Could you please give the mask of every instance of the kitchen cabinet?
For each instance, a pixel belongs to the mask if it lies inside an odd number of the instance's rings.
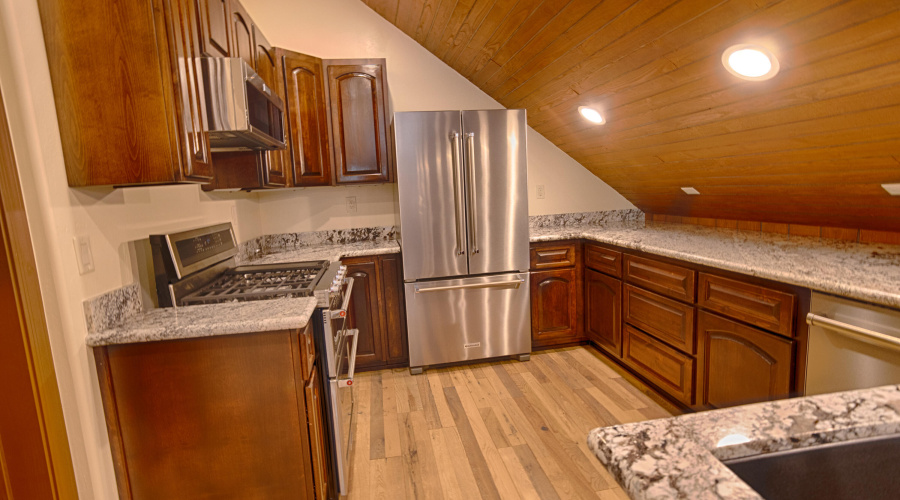
[[[325,94],[324,85],[323,64],[321,59],[311,56],[277,48],[276,54],[286,85],[285,102],[288,118],[288,140],[292,186],[326,186],[332,183],[331,151],[328,124],[328,105]]]
[[[699,377],[697,387],[698,405],[704,408],[717,408],[762,401],[766,401],[788,397],[791,389],[791,375],[793,367],[794,341],[705,311],[700,311],[698,317],[698,346]]]
[[[625,321],[660,340],[688,354],[695,354],[694,328],[695,320],[695,308],[691,305],[685,304],[639,288],[629,284],[625,286],[623,316]]]
[[[231,6],[231,24],[232,30],[231,53],[231,57],[237,57],[241,58],[252,68],[256,69],[254,34],[254,25],[248,13],[238,0],[230,0]]]
[[[350,326],[359,330],[356,364],[357,371],[375,370],[393,366],[408,366],[408,350],[402,281],[402,266],[400,254],[347,258],[342,261],[347,267],[347,276],[353,278],[354,282],[349,313]]]
[[[200,28],[200,51],[203,56],[212,57],[230,57],[230,48],[231,0],[197,0]]]
[[[197,3],[192,0],[142,0],[120,5],[116,16],[110,16],[108,3],[86,0],[39,0],[39,5],[69,187],[208,182],[213,174],[206,128],[206,116],[202,82],[197,73],[195,61],[200,55],[201,38]]]
[[[558,242],[534,243],[530,247],[532,348],[552,347],[580,342],[584,340],[582,304],[583,298],[581,256],[581,241],[562,241]]]
[[[305,357],[303,336],[312,335],[309,325],[306,329],[241,334],[96,347],[94,354],[120,498],[292,498],[313,499],[327,482],[321,398],[322,390],[317,368],[304,374],[296,360]]]
[[[622,302],[622,286],[621,281],[588,268],[585,272],[584,282],[585,292],[585,332],[589,340],[602,349],[617,358],[622,356],[621,318]]]
[[[327,96],[331,114],[330,132],[333,144],[333,162],[336,184],[384,183],[393,181],[393,164],[390,131],[390,115],[384,59],[358,59],[354,60],[324,60]]]
[[[694,403],[694,395],[695,359],[626,324],[624,328],[624,337],[622,358],[625,363],[641,376],[652,383],[666,394],[683,404],[689,406]]]

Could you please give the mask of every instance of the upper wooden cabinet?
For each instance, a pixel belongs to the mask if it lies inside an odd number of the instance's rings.
[[[200,51],[202,55],[210,57],[230,57],[230,48],[231,0],[197,0],[199,9],[200,35]]]
[[[284,101],[285,95],[284,80],[280,65],[277,61],[276,51],[254,23],[253,29],[255,49],[256,71],[265,82],[273,89],[274,93]],[[263,178],[263,187],[285,187],[289,185],[289,175],[290,151],[285,149],[260,152],[256,154],[260,155],[259,162]],[[286,108],[282,114],[281,127],[286,138],[288,112]]]
[[[290,157],[290,168],[294,186],[323,186],[332,184],[331,153],[327,122],[328,106],[325,95],[322,59],[311,56],[277,48],[276,55],[286,84],[285,99],[289,125],[288,130]]]
[[[392,170],[393,160],[390,146],[388,93],[385,75],[385,59],[362,59],[358,60],[324,60],[328,97],[331,114],[331,132],[334,149],[334,159],[335,183],[340,184],[373,183],[391,182],[393,175]]]
[[[230,0],[231,6],[231,26],[232,30],[231,57],[240,57],[252,68],[256,68],[254,34],[254,25],[249,15],[239,1],[235,0]]]
[[[200,39],[197,6],[193,0],[138,0],[119,5],[116,16],[110,16],[108,3],[88,0],[38,0],[69,185],[74,187],[106,185],[133,185],[207,181],[212,177],[202,86],[193,62],[199,54]]]

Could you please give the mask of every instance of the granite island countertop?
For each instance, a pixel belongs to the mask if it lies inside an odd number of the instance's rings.
[[[769,402],[684,415],[675,417],[594,429],[588,436],[588,446],[607,468],[627,493],[634,499],[761,499],[758,494],[720,461],[861,438],[900,434],[900,386],[892,386]]]
[[[666,223],[625,223],[602,225],[581,224],[569,225],[553,225],[531,228],[531,242],[539,242],[581,238],[694,263],[804,287],[823,292],[900,309],[900,246],[883,244],[866,244],[844,241]]]

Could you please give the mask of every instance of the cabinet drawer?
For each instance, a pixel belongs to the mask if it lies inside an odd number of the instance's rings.
[[[622,253],[617,251],[594,245],[588,244],[585,247],[585,266],[595,270],[621,279],[622,271]]]
[[[304,380],[308,380],[312,369],[315,362],[316,354],[314,342],[314,334],[312,326],[312,321],[300,332],[299,339],[301,354],[300,358],[302,374]]]
[[[696,354],[696,345],[694,332],[695,314],[695,309],[691,306],[642,290],[631,285],[626,285],[624,303],[624,317],[626,322],[683,351],[692,354]]]
[[[574,266],[576,261],[576,247],[574,243],[570,243],[572,244],[532,246],[530,253],[531,257],[531,268],[536,270],[569,267]]]
[[[698,304],[703,307],[751,324],[790,337],[794,332],[794,314],[796,297],[792,294],[705,273],[700,273],[698,299]]]
[[[623,360],[640,375],[679,401],[687,405],[693,404],[693,389],[695,369],[695,360],[691,357],[684,354],[646,335],[632,327],[625,325],[624,331]]]
[[[667,296],[673,298],[687,302],[694,302],[696,283],[696,271],[687,268],[627,254],[624,261],[626,281]]]

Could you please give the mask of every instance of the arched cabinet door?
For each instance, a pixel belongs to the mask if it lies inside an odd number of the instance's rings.
[[[790,395],[793,353],[795,341],[755,328],[738,323],[701,310],[698,315],[698,360],[697,405],[706,408],[716,408],[784,398]]]
[[[288,140],[291,153],[290,169],[292,173],[294,186],[323,186],[332,184],[331,151],[328,134],[327,113],[328,108],[325,93],[322,60],[315,57],[285,50],[278,49],[279,62],[282,66],[286,84],[285,101],[288,112]]]
[[[617,358],[621,358],[622,354],[621,315],[622,293],[622,284],[620,280],[603,274],[590,269],[586,269],[584,278],[585,282],[585,332],[591,341]]]
[[[249,15],[242,5],[236,1],[232,1],[232,8],[231,16],[232,24],[232,36],[231,57],[241,57],[252,68],[256,71],[256,65],[253,35],[253,22]]]
[[[328,99],[331,111],[331,131],[333,143],[335,180],[337,184],[380,183],[392,181],[392,156],[390,145],[388,94],[385,76],[385,59],[365,59],[361,60],[324,60],[327,85]]]
[[[275,50],[254,23],[252,27],[255,50],[256,71],[266,84],[270,86],[278,97],[284,100],[284,82],[280,65],[277,59]],[[284,187],[288,185],[288,165],[291,153],[286,149],[265,151],[259,153],[259,162],[262,185],[266,187]],[[281,127],[281,133],[287,138],[287,116],[289,112],[286,106],[279,123],[276,119],[275,124]]]
[[[576,321],[577,315],[576,306],[577,282],[576,269],[566,269],[532,272],[531,281],[532,309],[532,344],[537,346],[577,339],[578,331]]]

